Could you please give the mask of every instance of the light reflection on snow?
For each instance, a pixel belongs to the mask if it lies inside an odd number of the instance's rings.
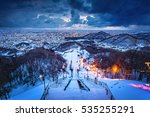
[[[147,85],[141,84],[129,84],[130,86],[141,89],[150,91],[150,87],[148,83],[148,85],[146,84]]]

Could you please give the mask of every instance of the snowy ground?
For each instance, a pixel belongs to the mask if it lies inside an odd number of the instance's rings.
[[[80,47],[74,47],[60,54],[67,60],[67,65],[68,63],[67,70],[68,74],[66,79],[64,80],[60,80],[62,81],[57,84],[51,84],[46,99],[49,100],[98,100],[106,100],[111,98],[107,95],[106,96],[106,92],[105,88],[100,85],[98,85],[91,81],[86,79],[87,73],[80,61],[81,60],[81,56],[85,58],[86,58],[90,55],[87,51],[83,50],[82,51]],[[143,89],[140,87],[135,87],[136,85],[138,86],[145,83],[137,81],[125,80],[119,80],[104,78],[102,78],[99,76],[98,80],[107,84],[109,88],[115,99],[120,100],[145,100],[150,99],[150,90],[148,89]],[[38,86],[12,98],[10,99],[40,99],[43,93],[43,85]],[[89,74],[89,78],[92,79],[96,78],[94,74]],[[73,73],[71,77],[70,65],[73,69]],[[78,75],[77,69],[80,68],[80,72]]]
[[[145,84],[147,83],[143,82],[134,80],[126,80],[120,79],[122,80],[116,79],[103,78],[99,77],[98,81],[106,83],[114,97],[115,97],[116,100],[150,100],[150,87],[146,87]],[[90,76],[91,79],[94,79],[95,77],[92,73]]]
[[[44,87],[43,83],[40,83],[40,84],[34,87],[28,87],[30,88],[24,87],[19,87],[13,90],[13,92],[11,92],[11,95],[14,95],[9,99],[12,100],[21,100],[19,99],[24,100],[39,100],[41,97],[44,91]],[[47,86],[47,83],[46,84]]]
[[[108,86],[112,93],[115,98],[115,99],[120,100],[150,100],[150,90],[148,89],[143,89],[139,87],[134,87],[134,85],[137,86],[139,86],[143,84],[147,84],[146,83],[137,81],[129,80],[116,80],[106,79],[108,80],[104,79],[106,80],[101,80],[106,83],[107,83]]]
[[[18,95],[11,98],[9,99],[12,100],[21,100],[19,99],[24,100],[39,100],[41,97],[43,93],[43,85],[40,85],[36,87],[28,90]]]
[[[105,89],[100,86],[95,85],[90,82],[83,80],[83,82],[87,85],[85,86],[89,87],[90,91],[83,89],[85,90],[80,89],[80,88],[76,79],[73,79],[70,83],[67,89],[65,91],[64,88],[66,84],[67,84],[67,81],[65,85],[65,82],[64,85],[58,87],[52,88],[50,88],[49,93],[46,99],[59,100],[100,100],[109,99],[109,98],[106,94],[105,96],[106,92]]]

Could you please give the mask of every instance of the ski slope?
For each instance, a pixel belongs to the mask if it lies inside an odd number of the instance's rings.
[[[110,98],[106,95],[106,92],[104,88],[95,84],[91,82],[85,81],[87,80],[82,77],[85,75],[81,74],[83,75],[79,74],[78,76],[77,70],[79,66],[80,62],[80,57],[78,57],[82,54],[85,58],[88,57],[88,52],[84,50],[81,50],[79,46],[78,48],[73,48],[62,53],[63,57],[67,60],[67,64],[68,64],[67,70],[69,73],[68,78],[64,81],[63,82],[61,86],[53,88],[50,88],[49,90],[48,97],[47,95],[46,99],[58,100],[56,99],[63,100],[105,100]],[[70,68],[70,64],[73,69],[73,76],[69,75],[71,74]],[[84,66],[81,66],[80,71],[84,71],[82,67]]]

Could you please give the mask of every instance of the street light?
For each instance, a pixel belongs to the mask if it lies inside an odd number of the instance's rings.
[[[150,62],[145,62],[145,63],[147,66],[150,71]]]
[[[62,68],[63,74],[63,80],[64,78],[64,73],[66,68],[66,64],[63,64]]]
[[[114,74],[114,76],[116,76],[116,72],[117,73],[119,69],[117,65],[113,65],[112,68],[112,70]]]
[[[39,78],[40,79],[44,82],[44,92],[45,90],[45,79],[43,75],[40,75]]]

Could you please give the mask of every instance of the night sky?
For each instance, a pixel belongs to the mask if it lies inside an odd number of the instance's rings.
[[[122,29],[129,28],[127,29],[134,28],[145,28],[150,29],[150,0],[0,0],[0,27],[22,27],[45,28],[98,28],[115,28]]]

